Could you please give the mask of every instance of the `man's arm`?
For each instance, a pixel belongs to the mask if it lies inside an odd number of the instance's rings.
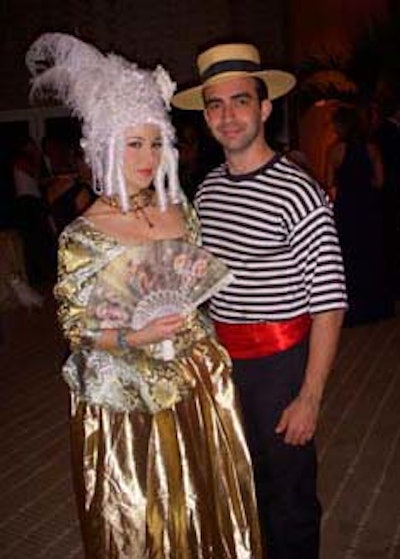
[[[284,411],[276,428],[276,433],[283,433],[286,444],[301,445],[306,443],[314,436],[324,388],[335,357],[345,310],[333,310],[313,315],[310,335],[309,354],[303,383],[298,396],[294,399]]]

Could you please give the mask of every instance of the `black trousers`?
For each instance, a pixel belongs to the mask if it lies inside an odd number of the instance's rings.
[[[294,446],[283,443],[283,435],[276,435],[274,431],[283,410],[297,394],[302,383],[307,356],[307,342],[302,343],[286,351],[272,356],[254,359],[233,359],[233,376],[241,403],[247,439],[253,463],[261,529],[265,539],[268,559],[317,559],[319,555],[319,539],[321,510],[316,491],[317,464],[315,446],[313,442],[303,446]]]

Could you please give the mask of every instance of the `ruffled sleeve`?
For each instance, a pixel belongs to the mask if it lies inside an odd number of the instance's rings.
[[[113,258],[121,252],[122,248],[110,240],[105,247],[105,238],[90,228],[85,226],[83,221],[77,220],[62,233],[59,240],[58,263],[58,280],[54,290],[55,297],[58,302],[58,319],[65,337],[69,342],[72,350],[85,345],[85,339],[90,339],[90,332],[87,327],[86,318],[86,310],[89,298],[97,277],[98,272]]]

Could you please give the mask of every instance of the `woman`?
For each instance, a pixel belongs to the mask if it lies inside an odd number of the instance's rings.
[[[349,306],[346,316],[346,325],[354,325],[383,318],[388,315],[388,285],[387,281],[383,231],[383,212],[381,194],[383,179],[383,166],[379,150],[375,144],[367,141],[364,134],[360,115],[356,108],[344,106],[338,108],[333,117],[333,123],[338,140],[331,146],[327,156],[326,183],[328,191],[334,201],[335,219],[344,259]]]
[[[138,558],[235,559],[260,556],[254,492],[248,455],[235,405],[227,355],[210,333],[203,318],[197,312],[186,318],[176,314],[157,319],[136,330],[111,328],[97,331],[90,321],[90,302],[100,274],[107,274],[109,264],[128,251],[130,255],[153,246],[165,239],[180,239],[188,243],[198,243],[198,224],[192,212],[181,199],[176,178],[177,164],[172,146],[173,132],[165,108],[174,89],[168,75],[160,68],[150,73],[114,55],[103,56],[95,49],[71,37],[59,34],[46,34],[38,39],[28,52],[27,63],[34,75],[34,92],[51,85],[83,121],[84,149],[90,164],[99,197],[90,209],[66,228],[60,237],[58,282],[55,293],[60,305],[59,318],[73,350],[62,371],[71,391],[71,436],[74,478],[84,542],[86,559]],[[160,360],[153,349],[162,341],[172,339],[176,357],[167,361]],[[47,58],[55,65],[43,71],[37,66]],[[164,186],[167,179],[169,186],[167,193]]]

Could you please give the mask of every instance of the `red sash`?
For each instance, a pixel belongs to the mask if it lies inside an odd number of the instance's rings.
[[[225,323],[214,321],[215,328],[220,341],[227,349],[231,357],[241,359],[262,357],[271,355],[288,349],[298,343],[308,335],[311,325],[311,319],[308,313],[295,318],[280,322],[243,323],[239,324]]]

